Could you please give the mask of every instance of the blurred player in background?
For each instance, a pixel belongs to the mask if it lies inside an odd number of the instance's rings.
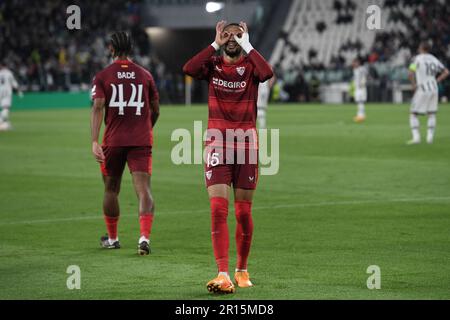
[[[218,270],[218,276],[207,283],[207,288],[210,292],[225,293],[234,293],[235,287],[229,276],[228,267],[229,234],[227,220],[231,183],[234,189],[234,204],[237,223],[236,232],[237,263],[234,278],[239,287],[248,287],[252,286],[247,269],[247,261],[251,245],[253,226],[251,207],[258,176],[257,158],[254,163],[248,159],[257,153],[256,127],[258,84],[272,78],[273,74],[270,64],[250,45],[247,26],[244,22],[227,24],[221,20],[216,26],[216,36],[214,42],[187,62],[183,69],[185,73],[197,79],[207,80],[209,84],[209,93],[208,106],[209,110],[208,133],[218,131],[225,135],[226,130],[251,132],[244,142],[231,141],[232,147],[226,146],[227,158],[225,161],[222,150],[225,140],[215,140],[206,145],[207,159],[205,166],[205,179],[210,201],[212,221],[212,242]],[[245,163],[236,163],[236,159],[228,159],[229,152],[234,155],[236,149],[245,149]],[[216,56],[216,52],[221,49],[221,56]]]
[[[118,197],[124,168],[127,162],[133,179],[134,186],[139,202],[140,237],[138,243],[138,254],[143,255],[150,254],[150,235],[154,213],[154,205],[150,187],[150,181],[152,170],[152,158],[153,128],[159,116],[159,96],[152,75],[146,70],[128,59],[132,49],[131,39],[126,32],[118,32],[111,35],[110,48],[114,62],[96,75],[93,81],[92,93],[93,105],[91,117],[92,141],[92,151],[96,159],[101,165],[101,170],[105,187],[103,206],[104,214],[108,235],[101,238],[101,247],[109,249],[120,249],[117,227],[120,214]],[[98,140],[104,112],[105,129],[102,146],[98,144]]]
[[[367,69],[363,66],[359,57],[353,60],[352,65],[353,69],[354,99],[357,104],[357,114],[354,118],[355,122],[359,123],[363,122],[366,118],[365,107],[365,103],[367,100],[367,90],[366,86],[367,80]]]
[[[408,141],[407,144],[417,144],[421,142],[421,138],[419,129],[420,125],[418,115],[428,115],[427,143],[433,143],[436,124],[436,114],[438,110],[438,101],[439,97],[438,90],[438,84],[449,76],[449,71],[437,58],[430,53],[430,45],[424,41],[419,47],[417,55],[409,67],[409,78],[415,92],[412,101],[410,112],[410,125],[412,132],[412,140]]]
[[[276,80],[275,75],[274,77],[259,84],[258,90],[257,109],[257,118],[260,130],[266,128],[266,122],[267,124],[266,118],[271,89]]]
[[[1,107],[0,116],[0,131],[4,131],[9,130],[12,128],[9,117],[10,109],[12,105],[12,100],[13,90],[17,90],[20,97],[24,94],[19,90],[19,86],[12,72],[8,69],[4,63],[0,61],[0,109]]]

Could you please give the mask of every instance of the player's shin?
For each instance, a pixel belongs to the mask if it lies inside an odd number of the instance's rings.
[[[139,219],[140,229],[140,237],[141,237],[139,241],[140,242],[144,241],[149,242],[149,239],[151,231],[154,215],[153,213],[149,212],[147,213],[140,213]]]
[[[435,130],[436,124],[436,114],[433,113],[428,115],[427,130],[427,143],[432,143],[434,139]]]
[[[219,273],[228,273],[228,263],[229,259],[228,255],[229,245],[229,235],[227,222],[228,210],[228,200],[224,198],[220,197],[210,197],[211,215],[211,234],[214,253]]]
[[[420,142],[420,134],[419,127],[420,125],[419,120],[416,114],[410,114],[410,125],[412,133],[412,138],[414,142]]]
[[[235,211],[237,223],[236,228],[236,236],[237,260],[236,271],[247,271],[247,262],[250,250],[252,238],[253,230],[253,223],[251,211],[252,202],[243,200],[241,201],[235,201]]]
[[[363,102],[359,102],[357,106],[357,116],[361,117],[365,117],[365,106]]]
[[[9,108],[3,108],[1,112],[0,113],[0,122],[5,122],[5,123],[9,121]]]

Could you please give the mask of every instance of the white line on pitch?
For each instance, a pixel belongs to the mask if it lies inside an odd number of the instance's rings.
[[[314,203],[302,203],[267,206],[258,206],[251,208],[256,211],[269,209],[288,208],[320,207],[325,206],[352,205],[371,204],[394,202],[420,202],[450,200],[450,197],[429,197],[427,198],[402,198],[396,199],[374,200],[365,200],[343,201],[320,202]],[[41,219],[22,221],[0,222],[0,226],[16,225],[23,224],[32,224],[62,222],[89,220],[101,219],[101,214],[93,216],[83,216],[63,218],[45,219]],[[180,211],[160,212],[161,215],[170,214],[179,214],[200,213],[209,212],[209,209],[201,209],[197,210],[186,210]],[[137,216],[137,214],[122,214],[121,217],[128,217]]]

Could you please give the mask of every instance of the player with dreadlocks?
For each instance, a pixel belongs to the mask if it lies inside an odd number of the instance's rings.
[[[117,32],[111,35],[109,48],[113,58],[113,63],[98,73],[93,80],[92,93],[93,104],[91,118],[92,153],[100,165],[105,188],[103,203],[103,211],[108,235],[101,238],[101,247],[109,249],[120,249],[117,226],[120,214],[118,197],[120,189],[122,175],[127,162],[132,177],[134,186],[139,202],[140,237],[138,243],[138,254],[143,255],[150,254],[150,235],[154,213],[154,204],[150,188],[150,184],[152,169],[152,153],[153,135],[152,130],[159,116],[159,96],[152,76],[149,71],[134,63],[129,57],[132,50],[132,42],[130,36],[125,32]],[[103,116],[105,127],[102,145],[98,142]]]

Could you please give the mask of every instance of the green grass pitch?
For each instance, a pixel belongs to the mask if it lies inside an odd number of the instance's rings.
[[[249,266],[255,288],[238,289],[235,295],[217,297],[208,293],[205,285],[216,273],[210,239],[210,214],[201,165],[173,165],[170,159],[172,130],[176,128],[193,129],[193,120],[206,120],[206,106],[182,107],[162,107],[160,120],[155,131],[155,138],[152,186],[157,209],[152,234],[153,255],[142,257],[136,255],[138,232],[137,203],[128,171],[125,172],[120,200],[122,216],[118,228],[123,249],[112,251],[100,250],[98,238],[105,233],[101,207],[103,189],[99,168],[91,155],[89,131],[89,109],[33,110],[12,112],[13,131],[0,133],[0,299],[408,299],[450,299],[450,105],[442,105],[438,118],[437,136],[434,145],[405,146],[410,136],[407,105],[370,105],[368,109],[368,120],[363,124],[352,123],[355,105],[271,105],[268,114],[269,127],[280,129],[280,170],[278,176],[261,176],[254,203],[254,239]],[[369,265],[378,265],[381,269],[381,290],[369,290],[366,285]],[[67,290],[68,265],[78,265],[81,270],[81,290]],[[234,211],[230,211],[231,270],[235,264]],[[426,122],[422,117],[422,133]]]

